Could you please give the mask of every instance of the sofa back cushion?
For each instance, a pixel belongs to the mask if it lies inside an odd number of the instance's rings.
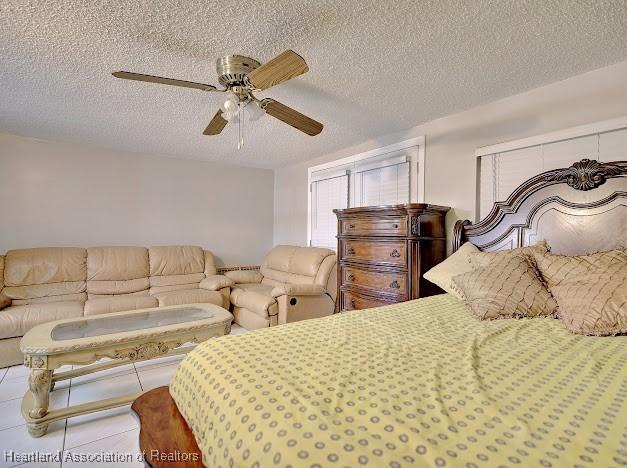
[[[3,293],[13,300],[13,305],[65,301],[86,301],[86,278],[87,274],[86,259],[86,250],[81,248],[34,248],[8,251],[5,257],[4,274],[5,287]]]
[[[149,264],[148,249],[143,247],[93,247],[87,249],[87,293],[90,298],[105,295],[135,294],[142,293],[147,295],[149,287]]]
[[[260,270],[264,277],[262,283],[270,285],[274,285],[283,283],[298,284],[319,284],[326,285],[327,278],[317,278],[318,273],[323,263],[327,257],[335,256],[335,252],[328,249],[313,247],[305,247],[280,245],[273,248],[269,253],[264,260]]]
[[[150,280],[151,293],[156,293],[175,290],[192,289],[198,288],[199,283],[205,278],[205,253],[201,247],[193,246],[158,246],[149,248]],[[216,270],[212,260],[212,268]]]

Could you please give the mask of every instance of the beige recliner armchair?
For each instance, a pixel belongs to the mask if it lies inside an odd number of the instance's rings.
[[[260,271],[232,271],[225,274],[235,282],[231,290],[231,300],[235,322],[249,330],[288,323],[301,320],[326,316],[334,313],[337,286],[336,277],[336,255],[334,251],[322,248],[289,246],[282,245],[273,248],[263,261]]]

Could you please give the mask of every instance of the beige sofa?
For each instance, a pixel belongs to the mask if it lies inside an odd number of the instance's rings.
[[[224,273],[236,283],[232,286],[230,298],[233,308],[234,321],[247,329],[255,329],[334,314],[337,285],[336,254],[331,250],[311,247],[277,246],[271,250],[264,260],[260,271],[234,271]]]
[[[229,309],[229,286],[234,282],[224,276],[217,275],[213,255],[197,246],[161,246],[148,248],[140,247],[42,248],[13,250],[0,257],[0,349],[0,367],[22,363],[22,356],[19,350],[19,340],[28,330],[36,325],[54,320],[144,308],[196,303],[213,303]]]

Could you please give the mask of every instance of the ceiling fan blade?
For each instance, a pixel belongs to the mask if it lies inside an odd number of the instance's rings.
[[[212,135],[216,135],[220,134],[227,124],[229,122],[222,117],[222,111],[218,110],[214,116],[209,124],[203,132],[203,134],[208,136]]]
[[[261,107],[265,109],[266,113],[303,132],[311,136],[315,136],[321,132],[323,128],[322,124],[273,99],[266,98],[261,101]]]
[[[308,72],[309,69],[305,61],[302,57],[291,50],[287,50],[254,70],[247,75],[248,80],[256,89],[263,90]]]
[[[123,71],[112,72],[113,77],[124,79],[147,82],[177,86],[197,89],[205,91],[219,91],[215,86],[207,84],[193,82],[174,79],[156,76],[135,73]]]

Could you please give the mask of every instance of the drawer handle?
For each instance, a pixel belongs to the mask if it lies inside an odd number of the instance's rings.
[[[349,228],[352,229],[356,228],[355,227],[355,225],[353,224],[349,224]]]
[[[400,228],[399,227],[399,225],[395,223],[394,225],[393,223],[393,228],[396,229]]]
[[[390,257],[397,258],[399,258],[401,256],[397,249],[393,249],[390,254]]]
[[[347,276],[347,280],[350,281],[354,281],[355,279],[354,275],[351,273],[350,272]]]
[[[389,287],[395,289],[400,289],[400,286],[397,280],[395,280],[390,283]]]
[[[355,251],[353,247],[348,247],[347,252],[347,254],[352,255],[356,254],[355,253]]]

